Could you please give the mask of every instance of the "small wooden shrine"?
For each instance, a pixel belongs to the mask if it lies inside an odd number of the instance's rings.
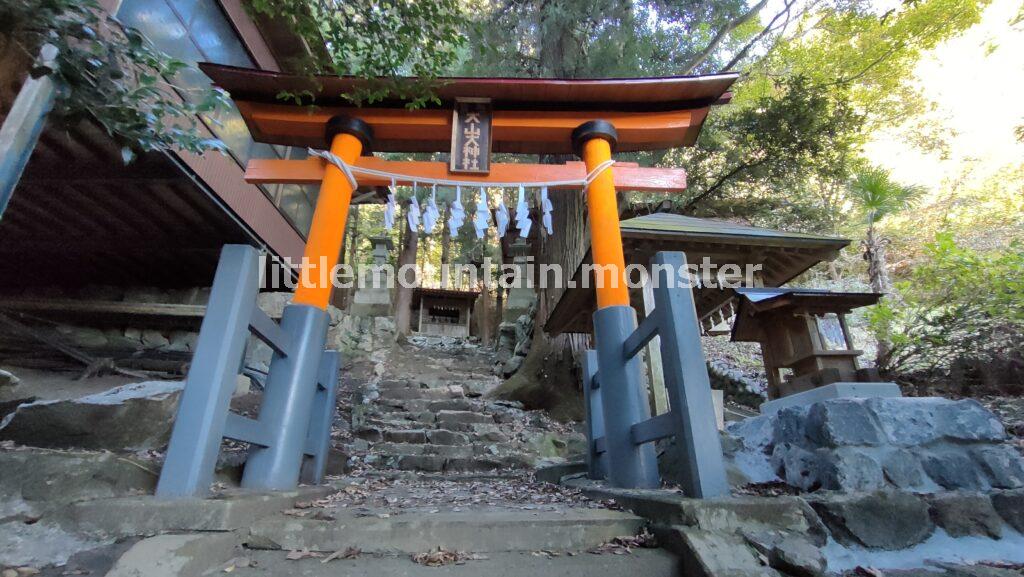
[[[735,288],[739,303],[732,333],[733,342],[760,342],[767,374],[769,399],[776,399],[838,382],[879,382],[877,370],[858,368],[857,359],[863,352],[854,348],[845,316],[855,308],[876,304],[882,295],[877,293],[856,293],[796,288]],[[784,370],[792,373],[784,377]]]
[[[470,336],[473,306],[480,294],[478,291],[418,287],[414,290],[412,306],[418,320],[418,330],[419,334],[465,338]]]

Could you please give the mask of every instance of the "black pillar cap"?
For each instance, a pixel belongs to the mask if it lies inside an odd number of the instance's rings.
[[[574,152],[581,157],[584,143],[595,138],[600,138],[609,142],[612,149],[616,147],[618,139],[618,135],[614,126],[608,121],[598,119],[583,123],[574,129],[572,133],[572,143]]]
[[[374,137],[372,129],[370,125],[358,118],[341,115],[332,117],[327,123],[325,130],[325,138],[327,142],[328,150],[335,136],[342,133],[353,135],[361,141],[364,154],[371,149]]]

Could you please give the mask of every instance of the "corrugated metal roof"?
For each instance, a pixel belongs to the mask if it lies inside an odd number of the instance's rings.
[[[827,294],[831,292],[826,289],[792,288],[738,288],[734,289],[737,294],[752,302],[760,302],[773,299],[784,295],[795,294]]]

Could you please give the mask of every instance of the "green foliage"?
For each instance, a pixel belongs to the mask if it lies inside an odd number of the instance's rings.
[[[332,0],[249,0],[247,6],[251,12],[290,22],[290,27],[312,47],[311,54],[304,62],[294,63],[312,74],[352,75],[364,79],[366,83],[353,93],[341,95],[358,103],[371,103],[390,96],[410,100],[409,107],[419,107],[436,98],[432,91],[438,78],[454,64],[465,41],[466,18],[458,0],[364,0],[340,2]]]
[[[942,233],[926,247],[925,258],[913,271],[905,282],[897,283],[898,296],[888,299],[873,309],[871,323],[892,344],[887,358],[881,360],[881,364],[890,370],[900,372],[920,371],[929,374],[944,374],[971,369],[989,376],[983,380],[1008,382],[1009,375],[1016,373],[1018,381],[1024,369],[1022,350],[1024,346],[1024,242],[1017,240],[1004,249],[984,252],[958,246],[949,233]]]
[[[781,80],[774,91],[751,104],[711,117],[695,148],[674,153],[666,162],[686,166],[689,173],[689,188],[697,193],[682,204],[683,211],[692,211],[716,198],[738,198],[770,194],[779,200],[791,203],[793,199],[779,194],[780,190],[799,189],[809,183],[844,179],[847,174],[849,157],[853,156],[862,116],[852,109],[840,93],[810,90],[805,76],[791,76]]]
[[[858,172],[852,182],[849,191],[849,198],[858,210],[863,213],[864,221],[870,225],[876,223],[886,216],[905,209],[916,199],[924,193],[924,187],[900,184],[892,180],[888,172],[879,168],[870,168]]]
[[[54,113],[69,126],[86,119],[98,122],[123,149],[122,156],[127,163],[139,152],[171,148],[176,148],[198,153],[207,150],[224,148],[219,140],[208,138],[198,128],[198,114],[213,111],[225,101],[224,94],[214,90],[183,96],[168,80],[187,65],[155,49],[139,32],[122,25],[102,11],[96,0],[0,0],[0,39],[22,51],[26,58],[35,59],[42,45],[49,43],[59,50],[54,69],[37,67],[32,70],[33,76],[52,75],[58,87]]]
[[[762,82],[781,74],[804,74],[814,90],[827,90],[837,86],[848,89],[851,103],[868,113],[866,119],[874,126],[887,125],[917,114],[924,105],[912,83],[912,69],[923,52],[977,23],[988,0],[925,0],[902,3],[896,8],[880,14],[858,3],[832,8],[823,7],[808,13],[798,21],[792,35],[778,44],[767,57],[754,64],[753,68],[764,75]]]

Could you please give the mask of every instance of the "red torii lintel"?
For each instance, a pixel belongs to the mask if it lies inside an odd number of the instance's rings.
[[[404,175],[408,178],[395,178],[395,184],[407,186],[427,179],[450,180],[454,179],[483,186],[493,183],[543,182],[582,180],[588,175],[583,161],[558,164],[499,163],[492,165],[488,175],[450,174],[447,163],[423,161],[391,161],[374,157],[359,157],[354,166]],[[251,184],[319,184],[324,178],[326,162],[317,158],[301,160],[253,159],[248,162],[244,179]],[[612,167],[615,189],[648,192],[683,192],[686,187],[686,171],[680,168],[654,168],[640,167],[635,163],[618,162]],[[357,178],[361,186],[386,186],[392,184],[389,178],[359,174]],[[550,188],[579,188],[579,185],[563,185]]]

